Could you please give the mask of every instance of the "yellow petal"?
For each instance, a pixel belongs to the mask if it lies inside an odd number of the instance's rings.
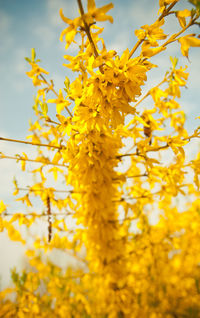
[[[72,20],[64,16],[62,7],[59,12],[61,17],[61,18],[65,23],[70,24]]]
[[[176,16],[181,17],[189,17],[191,15],[191,11],[190,11],[187,9],[179,11],[178,11],[176,15]]]
[[[156,48],[151,48],[143,49],[142,52],[144,56],[152,57],[153,56],[157,54],[166,49],[166,47],[160,47]]]
[[[4,212],[5,210],[6,212],[6,206],[3,201],[2,199],[0,202],[0,214]]]
[[[96,0],[88,0],[88,4],[87,5],[88,11],[93,10],[96,8],[95,1]]]
[[[183,37],[178,40],[181,45],[181,51],[183,55],[184,56],[188,57],[188,52],[190,47],[196,47],[200,46],[200,39],[193,37],[195,36],[188,35]]]

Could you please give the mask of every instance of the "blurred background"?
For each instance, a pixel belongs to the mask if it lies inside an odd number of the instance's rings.
[[[35,48],[37,56],[41,61],[40,65],[50,73],[49,78],[53,79],[57,90],[64,87],[65,76],[74,77],[67,68],[62,65],[65,61],[62,56],[66,53],[65,44],[59,41],[60,34],[65,26],[59,15],[59,9],[63,8],[64,15],[73,19],[78,15],[78,6],[75,0],[0,0],[0,108],[1,112],[0,121],[0,137],[19,139],[25,140],[29,127],[28,120],[34,121],[34,114],[32,109],[34,96],[37,92],[31,81],[25,74],[30,68],[24,58],[31,55],[31,48]],[[114,8],[109,12],[114,18],[114,24],[107,22],[99,25],[105,28],[103,35],[107,48],[116,50],[120,56],[127,47],[131,50],[137,40],[133,32],[145,24],[151,24],[156,20],[159,7],[159,0],[142,0],[138,1],[130,0],[113,0]],[[187,117],[186,127],[190,132],[199,124],[195,117],[199,116],[199,106],[200,94],[199,83],[200,61],[200,48],[191,48],[189,55],[189,61],[180,55],[180,45],[175,43],[169,46],[167,50],[156,57],[152,58],[152,62],[159,66],[148,73],[148,82],[144,89],[143,94],[150,88],[159,83],[170,66],[169,55],[179,57],[179,66],[188,65],[189,77],[187,89],[182,89],[182,95],[179,102],[183,108]],[[0,174],[1,178],[0,189],[0,197],[12,212],[19,208],[12,195],[14,189],[12,182],[14,175],[21,185],[28,186],[31,180],[29,174],[23,174],[20,170],[20,165],[11,160],[0,159]],[[23,266],[25,249],[20,244],[9,240],[5,233],[0,233],[0,274],[1,278],[0,287],[4,287],[9,284],[10,268]],[[35,151],[30,146],[0,141],[0,151],[11,156],[24,152],[31,155]],[[164,30],[167,35],[181,28],[174,17],[170,16]],[[181,0],[176,9],[191,8],[190,4],[185,0]],[[96,5],[101,6],[110,2],[106,0],[97,0]],[[199,32],[198,27],[193,27],[188,33]],[[73,54],[74,47],[68,49],[67,54]],[[82,0],[85,5],[86,0]],[[52,108],[56,105],[52,104]]]

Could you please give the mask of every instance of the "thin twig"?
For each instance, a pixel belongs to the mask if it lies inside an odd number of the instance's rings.
[[[166,149],[171,146],[172,143],[173,145],[173,140],[172,138],[171,142],[169,142],[162,146],[156,147],[155,148],[153,147],[145,151],[145,153],[152,152],[153,152]],[[138,151],[134,153],[128,153],[130,154],[126,153],[121,155],[116,156],[117,159],[121,159],[122,157],[137,156],[143,156],[145,159],[145,155],[140,154]],[[194,134],[186,138],[181,139],[181,141],[188,141],[188,143],[191,139],[196,138],[200,138],[200,136]]]
[[[49,194],[47,197],[47,207],[48,223],[48,242],[50,242],[52,237],[52,223],[51,208],[51,204]]]
[[[148,174],[147,173],[143,173],[143,174],[134,175],[130,176],[125,177],[127,178],[135,178],[144,177],[148,177]]]
[[[170,14],[170,11],[175,5],[179,0],[175,0],[168,8],[164,10],[160,17],[159,17],[157,21],[161,21],[164,17]],[[143,39],[141,39],[137,41],[137,42],[131,51],[129,55],[129,59],[130,59],[137,49],[145,40],[145,38]]]
[[[87,24],[84,18],[84,13],[85,15],[83,7],[81,0],[77,0],[80,11],[84,26],[84,28],[90,43],[93,49],[95,57],[98,57],[99,55],[98,53],[95,45],[90,32],[90,28]]]
[[[22,191],[37,192],[44,192],[46,190],[52,190],[52,192],[63,193],[76,193],[72,190],[60,190],[45,188],[46,189],[42,188],[34,189],[28,187],[26,188],[17,188],[17,190]]]
[[[130,59],[137,49],[141,44],[142,42],[143,44],[144,39],[140,39],[142,40],[138,40],[138,41],[132,49],[129,55],[129,59]]]
[[[183,33],[194,23],[195,19],[193,19],[191,18],[188,24],[189,25],[187,25],[181,30],[177,33],[173,35],[162,45],[161,46],[161,47],[165,47],[169,44],[173,42],[178,40],[177,37],[181,35]]]
[[[144,99],[150,95],[152,89],[157,88],[163,84],[166,80],[166,77],[164,77],[164,79],[158,84],[152,88],[148,90],[148,91],[134,106],[134,107],[138,106]]]
[[[116,200],[111,201],[113,202],[123,202],[127,200],[132,200],[143,199],[143,198],[145,199],[150,197],[151,196],[156,195],[162,193],[161,191],[157,191],[157,192],[150,193],[146,193],[145,195],[145,193],[139,196],[133,197],[121,197],[123,198]]]
[[[20,216],[29,217],[27,216],[38,217],[48,217],[48,214],[41,213],[43,214],[36,213],[32,212],[34,213],[29,213],[13,212],[14,213],[10,212],[4,212],[3,211],[2,216],[13,216],[17,214],[20,214]],[[69,211],[66,213],[52,213],[51,211],[51,215],[54,216],[67,216],[65,217],[69,216],[74,215],[74,212],[69,212]]]
[[[49,123],[52,123],[57,125],[61,125],[61,124],[52,120],[48,117],[44,119],[46,120],[45,121]]]
[[[50,165],[63,167],[68,168],[68,166],[63,164],[55,164],[51,162],[40,161],[32,159],[27,159],[20,156],[19,157],[15,156],[9,156],[0,154],[0,159],[10,159],[20,161],[25,161],[37,163],[41,163],[46,165]]]
[[[117,159],[120,159],[124,157],[136,156],[140,156],[145,158],[145,155],[140,154],[138,151],[134,153],[127,153],[119,155],[116,156]]]
[[[174,2],[170,4],[170,6],[166,9],[164,9],[163,13],[161,15],[158,19],[158,21],[161,21],[165,16],[169,15],[170,10],[174,7],[179,0],[175,0]]]
[[[3,140],[1,141],[6,141],[20,143],[31,145],[44,147],[48,147],[57,149],[61,149],[65,147],[61,146],[57,146],[46,144],[34,143],[26,141],[19,140],[13,139],[8,138],[0,137],[0,141]]]
[[[59,97],[58,93],[57,93],[50,83],[48,83],[48,82],[42,74],[40,74],[40,76],[45,83],[46,83],[49,88],[49,90],[50,90],[57,96],[55,97]],[[70,111],[66,105],[65,108],[70,116],[73,117],[72,113]]]
[[[81,0],[77,0],[79,8],[83,22],[84,26],[84,29],[87,35],[89,41],[93,49],[94,55],[97,58],[99,55],[97,49],[93,40],[92,37],[90,30],[90,26],[86,23],[84,16],[85,15],[83,6]],[[99,65],[99,68],[102,74],[103,73],[104,73],[102,64],[100,67]]]

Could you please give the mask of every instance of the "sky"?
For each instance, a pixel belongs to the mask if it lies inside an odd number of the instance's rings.
[[[73,0],[0,0],[0,113],[0,136],[5,137],[25,140],[28,130],[30,118],[34,121],[34,116],[32,108],[33,100],[36,90],[33,86],[31,81],[25,74],[30,68],[24,57],[30,56],[31,48],[35,48],[37,57],[41,59],[41,66],[50,72],[50,76],[54,81],[56,89],[63,88],[66,74],[69,78],[73,75],[62,65],[65,61],[62,56],[66,53],[64,43],[59,41],[59,36],[65,25],[59,16],[59,9],[63,8],[64,15],[70,18],[76,17],[78,13],[77,1]],[[113,0],[114,8],[110,12],[114,19],[113,25],[108,22],[103,23],[105,30],[103,34],[107,48],[116,50],[119,55],[127,48],[131,49],[137,40],[134,34],[134,30],[145,24],[150,24],[156,20],[159,0]],[[152,61],[160,66],[149,74],[146,90],[158,83],[170,66],[169,55],[179,56],[179,65],[184,67],[188,63],[189,76],[188,89],[183,90],[180,102],[187,116],[187,122],[186,126],[190,132],[197,124],[194,118],[199,116],[199,104],[200,96],[199,83],[200,61],[200,48],[192,48],[190,54],[190,62],[181,56],[179,44],[172,45],[167,52],[155,57]],[[0,193],[0,200],[2,199],[12,208],[16,208],[12,194],[13,190],[12,181],[14,175],[21,183],[28,186],[29,176],[24,177],[20,170],[20,166],[11,160],[0,160],[0,174],[1,178]],[[22,262],[24,250],[16,242],[9,242],[5,233],[0,233],[0,256],[4,255],[0,263],[0,274],[2,278],[2,286],[7,285],[10,268],[18,265]],[[30,146],[23,146],[19,144],[0,142],[0,151],[12,156],[23,151],[29,154],[33,151]],[[171,16],[166,27],[166,33],[170,33],[178,27],[174,20]],[[182,0],[178,8],[190,7],[186,0]],[[106,0],[99,0],[95,3],[100,6],[110,2]],[[73,53],[73,48],[68,50],[67,54]],[[192,32],[199,32],[193,28]]]

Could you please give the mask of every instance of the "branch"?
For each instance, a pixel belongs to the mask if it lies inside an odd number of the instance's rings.
[[[137,49],[141,44],[142,42],[143,44],[144,39],[140,39],[142,40],[138,40],[138,41],[135,45],[131,51],[129,55],[129,59],[130,59]]]
[[[57,125],[61,125],[61,124],[50,119],[50,117],[46,117],[48,118],[45,118],[45,121],[49,123],[52,123]]]
[[[164,17],[170,14],[170,10],[174,7],[179,0],[175,0],[167,9],[165,9],[161,15],[157,20],[157,21],[161,21]],[[145,40],[145,38],[143,39],[138,40],[138,41],[135,45],[131,51],[129,55],[129,59],[130,59],[137,49]]]
[[[83,7],[81,0],[77,0],[79,8],[83,22],[84,26],[84,29],[87,35],[89,41],[93,49],[94,55],[97,58],[99,55],[97,49],[93,40],[92,37],[90,30],[90,25],[89,27],[85,20],[84,15],[85,15]],[[104,73],[102,65],[100,66],[99,67],[99,68],[102,74],[103,73]]]
[[[48,242],[50,242],[52,237],[52,223],[51,208],[51,204],[49,194],[47,197],[47,207],[48,223]]]
[[[98,57],[99,55],[98,53],[95,45],[90,32],[90,28],[86,22],[84,18],[84,13],[85,15],[83,7],[81,0],[77,0],[79,8],[83,22],[85,31],[89,40],[90,43],[93,49],[95,57]]]
[[[162,191],[158,191],[156,192],[150,193],[146,193],[145,195],[145,193],[139,196],[133,197],[121,197],[123,198],[116,200],[111,201],[113,202],[123,202],[127,200],[132,200],[143,199],[143,198],[145,199],[150,197],[154,195],[156,195],[162,193]]]
[[[41,192],[39,191],[44,192],[45,190],[49,190],[49,188],[44,189],[44,188],[33,189],[30,187],[26,187],[28,188],[17,188],[17,190],[22,191],[37,192]],[[78,193],[76,192],[72,191],[74,190],[60,190],[52,189],[51,188],[52,192],[63,193]],[[81,192],[77,192],[79,193]]]
[[[165,149],[171,146],[171,143],[166,143],[166,144],[162,146],[156,147],[155,148],[153,147],[147,150],[146,151],[145,153],[157,151]],[[122,157],[137,156],[141,156],[145,158],[145,155],[141,154],[137,151],[134,153],[128,153],[130,154],[126,153],[121,155],[116,156],[117,159],[121,159]],[[194,138],[200,138],[200,136],[194,134],[186,138],[181,139],[181,141],[189,141]],[[172,139],[172,143],[173,145],[173,141]]]
[[[57,149],[61,149],[65,147],[61,146],[57,146],[46,144],[34,143],[26,141],[12,139],[8,138],[0,137],[0,141],[3,140],[1,141],[6,141],[20,143],[31,145],[37,146],[48,147]]]
[[[152,88],[148,90],[148,91],[134,106],[134,107],[138,106],[144,99],[150,95],[152,89],[157,88],[163,84],[166,80],[166,75],[163,80],[158,84]]]
[[[195,19],[191,18],[188,24],[188,25],[185,26],[181,31],[177,33],[172,35],[162,46],[161,44],[161,47],[165,47],[169,44],[173,42],[178,40],[177,37],[179,36],[187,30],[190,26],[194,24]]]
[[[41,214],[33,212],[34,213],[29,212],[31,213],[12,212],[14,213],[10,212],[4,212],[0,215],[5,216],[15,216],[13,215],[19,214],[25,217],[31,216],[32,217],[48,217],[48,214],[41,213]],[[67,211],[67,213],[60,213],[62,212],[58,213],[53,212],[55,213],[52,213],[51,211],[51,215],[54,216],[67,216],[65,217],[69,216],[74,215],[74,212]]]
[[[125,178],[133,178],[144,177],[148,177],[148,173],[146,171],[145,173],[136,175],[128,176]]]
[[[40,74],[40,76],[45,83],[46,83],[49,88],[49,90],[50,90],[57,96],[55,97],[59,97],[59,96],[55,90],[49,82],[48,84],[48,82],[42,74]],[[72,113],[70,111],[66,105],[65,108],[70,116],[73,117]]]
[[[10,159],[20,161],[25,161],[37,163],[41,163],[47,165],[59,166],[63,167],[68,168],[68,166],[63,164],[55,164],[51,162],[40,161],[32,159],[26,159],[20,156],[19,157],[15,156],[16,157],[12,156],[9,156],[0,154],[0,159]]]
[[[127,153],[119,155],[116,156],[117,159],[120,159],[124,157],[134,156],[138,156],[146,158],[145,157],[145,155],[141,154],[137,151],[138,152],[132,153],[127,154],[129,153]]]
[[[163,13],[161,15],[158,19],[158,21],[161,21],[165,16],[169,15],[170,10],[174,7],[179,0],[176,0],[172,3],[171,4],[167,9],[164,9]]]

